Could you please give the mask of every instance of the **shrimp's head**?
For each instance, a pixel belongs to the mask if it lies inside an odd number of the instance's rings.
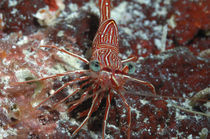
[[[97,58],[99,59],[95,59],[91,60],[89,65],[90,71],[90,75],[95,82],[101,86],[101,88],[106,89],[117,89],[121,88],[125,84],[125,80],[123,75],[125,75],[136,72],[135,71],[135,66],[130,63],[127,63],[123,66],[120,58],[112,55],[110,59],[106,59],[107,55],[99,55],[101,56]],[[101,57],[103,58],[100,58]]]

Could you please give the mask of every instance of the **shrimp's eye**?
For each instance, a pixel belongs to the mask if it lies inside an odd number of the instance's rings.
[[[96,60],[92,60],[91,62],[90,60],[89,68],[94,71],[96,72],[100,71],[100,63]]]
[[[127,65],[129,70],[128,73],[129,74],[133,74],[135,72],[136,68],[134,63],[133,62],[129,62],[125,64]]]

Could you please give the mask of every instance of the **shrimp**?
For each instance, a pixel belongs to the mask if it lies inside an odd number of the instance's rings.
[[[99,0],[100,18],[100,22],[98,30],[92,44],[92,55],[90,61],[78,55],[57,47],[55,46],[39,46],[43,47],[58,49],[57,50],[77,58],[83,62],[89,65],[89,70],[83,70],[69,71],[65,73],[59,74],[54,75],[39,79],[26,81],[21,83],[33,82],[66,75],[70,74],[74,74],[85,75],[72,80],[64,84],[59,89],[54,92],[54,94],[48,97],[40,103],[37,107],[39,107],[53,96],[58,93],[66,87],[70,85],[75,84],[79,82],[83,82],[74,92],[63,99],[56,104],[55,107],[69,98],[73,96],[82,90],[86,85],[91,84],[91,86],[86,88],[80,99],[72,104],[68,111],[70,112],[83,102],[89,98],[92,98],[92,103],[90,109],[81,113],[79,117],[87,116],[73,133],[73,137],[81,129],[91,116],[93,112],[97,110],[103,98],[106,98],[106,104],[105,113],[103,121],[102,132],[102,138],[104,139],[106,130],[106,125],[110,109],[111,101],[114,95],[119,95],[123,102],[127,110],[127,138],[129,139],[131,134],[131,109],[124,96],[122,92],[126,92],[124,86],[128,80],[133,81],[137,83],[145,85],[151,89],[152,94],[156,95],[155,87],[151,83],[134,78],[128,75],[135,73],[135,66],[132,61],[136,61],[136,57],[133,57],[123,60],[119,57],[119,45],[118,41],[119,37],[118,32],[118,28],[115,21],[110,18],[110,0]],[[93,92],[90,95],[89,92]]]
[[[35,108],[38,108],[69,85],[78,84],[79,82],[79,87],[74,90],[73,92],[63,99],[57,102],[53,107],[56,107],[70,98],[74,96],[79,93],[83,93],[78,100],[68,102],[70,106],[67,111],[71,112],[75,109],[81,104],[88,99],[92,97],[92,103],[89,109],[84,111],[79,114],[79,117],[86,117],[82,122],[72,134],[72,136],[76,135],[79,131],[87,122],[91,116],[93,112],[97,111],[102,101],[102,99],[106,99],[105,113],[104,116],[102,128],[102,138],[104,139],[105,137],[107,120],[109,115],[109,111],[111,106],[111,101],[115,95],[120,96],[124,105],[127,110],[127,132],[127,138],[131,138],[131,108],[124,96],[126,92],[125,86],[127,81],[132,81],[139,84],[142,84],[150,88],[152,94],[143,94],[144,96],[155,97],[165,97],[156,95],[155,87],[150,83],[129,76],[135,72],[135,66],[133,62],[136,62],[136,57],[133,57],[123,60],[119,57],[119,45],[118,41],[119,37],[118,32],[118,28],[115,21],[110,18],[110,9],[111,5],[110,0],[99,0],[100,18],[100,22],[98,30],[92,44],[92,55],[90,61],[78,55],[55,46],[41,46],[39,47],[52,48],[72,56],[89,65],[89,70],[80,70],[70,71],[34,80],[31,80],[18,83],[27,83],[46,80],[51,78],[55,78],[61,76],[70,75],[75,75],[77,77],[64,84],[59,88],[50,96],[40,102]],[[187,111],[196,114],[202,114],[191,111]],[[178,109],[186,110],[174,105]]]

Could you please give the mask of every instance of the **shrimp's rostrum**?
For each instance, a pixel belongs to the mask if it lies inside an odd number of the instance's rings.
[[[98,4],[100,9],[100,22],[99,27],[92,44],[92,55],[90,61],[80,56],[75,54],[59,48],[55,46],[40,46],[42,47],[53,48],[77,58],[87,64],[89,64],[89,70],[83,70],[69,71],[65,73],[47,77],[46,78],[38,79],[39,80],[44,80],[74,73],[84,75],[66,83],[53,93],[54,94],[42,101],[37,107],[39,107],[53,96],[69,85],[78,83],[82,81],[82,84],[71,94],[62,100],[57,103],[56,106],[81,91],[81,89],[90,84],[92,86],[87,87],[79,100],[72,104],[68,110],[69,112],[75,109],[79,105],[89,98],[92,98],[92,103],[90,109],[81,113],[80,112],[80,117],[87,116],[83,121],[73,133],[73,137],[79,131],[88,120],[91,116],[93,112],[97,110],[103,98],[106,98],[106,105],[105,112],[102,129],[102,138],[106,137],[105,136],[106,128],[106,124],[112,99],[114,95],[119,95],[123,102],[127,110],[127,138],[130,138],[131,134],[131,109],[124,96],[125,91],[124,87],[125,83],[129,80],[137,83],[142,84],[150,88],[152,93],[156,95],[154,86],[150,83],[130,77],[129,74],[135,73],[135,66],[132,61],[135,61],[135,57],[123,60],[119,57],[118,28],[115,21],[112,19],[110,19],[110,0],[99,0]],[[38,80],[30,80],[23,83],[32,82]]]

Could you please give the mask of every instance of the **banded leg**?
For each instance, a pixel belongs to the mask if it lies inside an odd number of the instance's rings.
[[[66,111],[69,113],[72,111],[79,105],[84,101],[88,94],[88,91],[84,92],[84,93],[81,97],[77,102],[73,102],[74,104]]]
[[[105,135],[106,127],[107,119],[109,114],[110,104],[111,106],[111,101],[113,94],[112,92],[109,92],[108,96],[106,100],[106,106],[104,119],[103,123],[102,132],[102,139],[104,139]]]
[[[77,106],[86,100],[90,98],[96,96],[94,95],[101,93],[99,92],[105,91],[101,89],[97,91],[90,95],[86,97],[85,98],[85,99],[80,98],[76,103],[78,102]],[[71,102],[72,105],[74,102]],[[70,107],[70,109],[74,109],[72,108]],[[74,107],[73,105],[72,107]],[[86,115],[87,115],[87,114],[86,113]]]
[[[54,108],[55,108],[60,104],[67,100],[69,98],[76,94],[80,91],[80,88],[77,88],[75,91],[60,101],[56,103],[53,107]]]
[[[98,92],[94,97],[94,99],[93,99],[91,107],[86,118],[85,117],[85,121],[84,119],[83,121],[78,128],[74,131],[72,135],[74,136],[84,125],[88,120],[92,114],[97,100],[98,98],[98,94],[99,96]]]
[[[122,99],[124,103],[127,108],[128,112],[128,119],[127,117],[128,125],[127,134],[127,138],[130,139],[130,135],[131,121],[131,109],[124,96],[118,91],[117,90],[117,94],[119,94]]]
[[[153,94],[156,95],[155,87],[150,83],[145,81],[139,80],[135,78],[130,77],[130,76],[125,75],[121,75],[126,79],[129,79],[133,81],[134,81],[147,86],[151,88]]]
[[[135,56],[131,56],[130,58],[120,61],[123,63],[125,63],[133,61],[137,61],[137,57]]]
[[[70,94],[66,97],[60,101],[56,103],[53,107],[55,108],[60,104],[67,100],[69,98],[77,93],[86,85],[92,81],[88,81],[86,82],[81,85],[80,84],[80,88],[79,86],[72,94]]]
[[[101,103],[102,98],[103,100],[104,94],[105,93],[100,93],[100,95],[97,101],[93,111],[94,112],[98,109]],[[79,112],[79,117],[83,117],[87,115],[88,114],[88,110],[86,110],[84,111],[80,113]]]
[[[34,82],[46,80],[51,78],[55,78],[60,76],[64,76],[68,74],[79,74],[86,73],[89,71],[87,70],[77,70],[75,71],[70,71],[66,72],[53,75],[41,78],[32,80],[30,80],[22,82],[17,82],[13,83],[16,84],[19,85],[17,84],[22,84]]]
[[[75,83],[79,81],[87,80],[89,77],[88,76],[84,76],[79,78],[78,78],[66,83],[58,89],[50,96],[43,100],[40,104],[35,107],[36,108],[40,107],[40,106],[48,100],[53,96],[58,93],[66,87],[71,84]]]
[[[70,102],[72,103],[68,105],[74,104],[66,111],[71,112],[73,110],[79,105],[87,99],[90,97],[87,97],[89,92],[92,88],[93,87],[89,87],[82,95],[80,99],[78,100],[75,101],[77,102]],[[95,87],[94,86],[94,88],[95,88]]]

